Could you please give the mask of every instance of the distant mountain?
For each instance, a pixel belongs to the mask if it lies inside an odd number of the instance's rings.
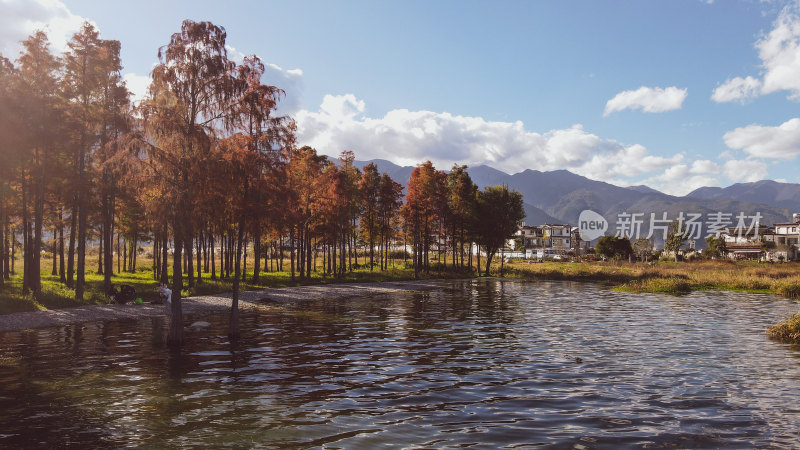
[[[691,192],[685,197],[708,199],[732,199],[770,205],[790,209],[794,212],[800,212],[800,184],[790,183],[783,183],[770,180],[763,180],[758,182],[738,183],[725,188],[715,187],[702,187]]]
[[[644,185],[622,187],[584,177],[565,170],[544,172],[530,169],[511,175],[485,165],[467,168],[469,173],[475,183],[481,188],[490,185],[506,185],[521,192],[524,198],[527,224],[564,223],[576,225],[581,211],[588,209],[598,212],[609,221],[609,233],[614,233],[619,213],[641,213],[642,227],[642,237],[648,233],[651,213],[655,214],[655,219],[660,219],[665,211],[669,220],[677,218],[680,213],[700,213],[704,222],[715,212],[730,213],[732,222],[738,213],[743,212],[748,216],[758,212],[762,215],[761,224],[766,225],[786,221],[791,217],[791,212],[800,212],[800,185],[770,181],[737,184],[726,188],[701,188],[684,197],[670,196]],[[399,166],[389,161],[377,159],[370,162],[375,162],[380,172],[386,172],[399,183],[406,184],[413,170],[411,166]],[[360,168],[371,161],[355,161],[356,166]],[[698,241],[697,246],[702,249],[706,243]],[[702,235],[707,232],[704,225]]]
[[[371,162],[375,163],[378,169],[379,173],[386,173],[395,181],[404,185],[407,185],[409,179],[414,168],[413,166],[399,166],[387,160],[379,159],[373,159],[375,160],[363,161],[354,161],[354,165],[360,169],[367,165]]]
[[[661,192],[648,186],[644,185],[638,185],[634,186],[628,186],[627,189],[630,189],[638,192],[645,193],[661,193]]]
[[[485,165],[482,165],[474,167],[469,167],[467,170],[474,183],[481,188],[490,185],[498,185],[507,184],[508,182],[509,175],[501,171]]]
[[[559,224],[562,222],[560,220],[548,214],[541,209],[527,203],[523,204],[526,215],[523,223],[533,225],[548,224]]]

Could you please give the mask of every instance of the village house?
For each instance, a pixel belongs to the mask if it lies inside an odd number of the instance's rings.
[[[783,223],[778,223],[773,226],[774,234],[770,237],[774,244],[767,253],[766,258],[771,261],[782,261],[797,260],[800,255],[798,253],[798,246],[800,246],[800,212],[793,215],[793,222]]]
[[[770,261],[774,262],[796,260],[800,259],[800,253],[797,249],[800,245],[800,212],[793,215],[792,222],[778,223],[770,227],[759,228],[757,234],[755,229],[747,230],[731,227],[727,228],[721,235],[725,241],[728,258],[739,260],[749,259]]]
[[[576,251],[580,248],[585,249],[589,247],[589,242],[581,241],[579,235],[577,227],[573,227],[565,224],[547,224],[535,226],[523,224],[516,233],[515,237],[521,243],[524,248],[525,258],[550,258],[559,259],[568,253]]]
[[[773,235],[772,228],[759,228],[757,234],[755,228],[748,230],[738,229],[734,227],[727,227],[720,235],[724,240],[728,258],[736,260],[762,260],[766,253],[765,249],[771,245],[765,237]]]

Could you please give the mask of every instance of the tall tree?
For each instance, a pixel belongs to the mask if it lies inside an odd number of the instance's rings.
[[[209,154],[215,127],[223,117],[234,93],[234,82],[231,76],[232,63],[228,59],[225,45],[226,33],[224,29],[209,22],[197,22],[185,20],[180,31],[172,35],[169,43],[158,51],[159,63],[153,70],[149,99],[143,102],[141,109],[149,139],[143,140],[161,175],[170,181],[169,190],[164,193],[174,205],[171,215],[174,247],[173,262],[172,310],[168,341],[177,345],[183,341],[181,292],[183,288],[183,249],[192,237],[192,216],[191,203],[197,184],[202,181],[197,166]]]
[[[82,301],[85,288],[85,269],[86,243],[88,227],[88,210],[89,182],[87,172],[93,150],[98,142],[100,128],[98,122],[102,107],[100,100],[104,75],[102,42],[99,37],[99,33],[90,23],[85,22],[79,32],[74,35],[68,43],[69,49],[65,55],[64,89],[66,97],[70,100],[70,112],[75,142],[73,190],[74,194],[71,210],[71,221],[67,270],[67,282],[70,287],[75,276],[75,298]],[[77,253],[77,267],[73,266],[75,253]]]
[[[28,127],[29,139],[27,144],[31,150],[32,161],[30,169],[34,202],[34,232],[32,238],[27,240],[24,253],[28,256],[25,261],[25,272],[23,285],[31,289],[36,299],[41,297],[41,261],[45,198],[50,160],[53,152],[54,130],[56,126],[58,75],[60,64],[56,57],[49,51],[49,42],[44,32],[38,31],[22,43],[25,49],[19,59],[21,86],[26,106],[23,110]]]
[[[274,86],[263,84],[261,80],[265,69],[264,65],[256,56],[245,58],[244,63],[236,69],[236,91],[242,91],[235,103],[228,122],[236,133],[222,142],[223,160],[227,162],[230,169],[230,184],[233,189],[227,193],[231,196],[237,228],[234,264],[233,296],[229,326],[229,335],[235,337],[239,335],[239,311],[238,304],[241,274],[241,258],[244,236],[248,221],[256,223],[259,212],[265,210],[264,205],[270,201],[271,194],[275,192],[273,172],[277,168],[279,149],[292,140],[285,137],[291,133],[291,126],[286,126],[289,121],[287,117],[274,117],[273,115],[283,91]]]
[[[477,216],[474,224],[478,243],[483,245],[486,251],[486,264],[484,273],[488,276],[492,259],[498,250],[505,244],[506,240],[513,237],[525,216],[522,194],[515,190],[510,190],[505,186],[487,186],[484,190],[479,192],[477,200]]]
[[[362,233],[364,233],[369,246],[370,262],[370,271],[373,271],[374,261],[375,237],[378,232],[377,216],[380,184],[380,177],[377,166],[371,162],[363,167],[359,187],[361,199],[361,213],[360,226]]]
[[[377,210],[377,220],[379,224],[379,232],[381,240],[382,270],[388,269],[387,253],[391,251],[390,246],[392,240],[395,234],[394,225],[397,219],[402,206],[403,190],[403,186],[392,179],[386,172],[381,175],[378,189]]]
[[[679,252],[681,248],[686,242],[688,238],[686,229],[682,229],[680,221],[675,220],[669,226],[667,239],[664,244],[664,250],[673,253],[675,261],[679,261]]]
[[[118,140],[127,131],[131,122],[129,105],[129,92],[125,86],[121,76],[120,47],[119,41],[103,40],[100,45],[100,99],[100,138],[96,156],[98,186],[101,211],[101,240],[103,252],[102,257],[104,281],[104,292],[110,292],[113,269],[113,247],[112,238],[116,196],[119,187],[116,180],[121,177],[123,167],[130,167],[125,157],[130,155],[119,151]],[[140,206],[136,204],[136,210],[141,210]],[[130,195],[131,202],[136,198]]]
[[[437,229],[441,218],[442,204],[446,202],[446,191],[445,187],[446,173],[436,170],[431,162],[429,161],[419,165],[413,170],[407,187],[406,200],[402,210],[405,224],[411,235],[413,247],[414,258],[415,278],[419,276],[419,271],[423,268],[426,272],[430,269],[429,252],[433,237],[432,232]]]
[[[0,289],[4,288],[5,280],[9,273],[10,256],[9,245],[13,238],[8,227],[11,214],[12,202],[14,197],[12,183],[18,167],[20,130],[22,126],[18,112],[20,108],[19,103],[21,99],[19,93],[17,71],[11,61],[0,55],[0,161],[4,162],[0,166]]]
[[[460,265],[463,266],[464,260],[464,245],[468,237],[467,233],[471,224],[475,220],[477,187],[473,182],[467,171],[467,166],[454,165],[448,175],[448,203],[451,214],[452,237],[454,265],[455,265],[456,255],[459,254]]]

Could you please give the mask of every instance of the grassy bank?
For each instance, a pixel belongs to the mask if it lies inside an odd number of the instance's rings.
[[[504,276],[528,279],[597,282],[616,290],[631,292],[654,292],[682,294],[697,290],[724,290],[769,293],[800,300],[800,263],[762,264],[750,262],[701,261],[686,263],[662,262],[654,264],[615,262],[589,262],[585,263],[557,262],[532,263],[522,262],[506,263]],[[63,287],[56,276],[49,275],[50,269],[46,264],[43,268],[43,297],[38,303],[30,296],[21,296],[21,266],[0,294],[0,314],[41,309],[53,309],[108,302],[102,291],[103,276],[91,271],[87,272],[87,288],[84,303],[74,301],[74,291]],[[258,283],[253,283],[251,270],[242,286],[243,291],[277,287],[348,282],[373,282],[410,280],[414,278],[413,270],[399,267],[384,271],[356,270],[339,279],[315,273],[309,278],[292,280],[289,272],[262,272]],[[152,277],[151,262],[144,259],[135,273],[120,273],[113,276],[113,284],[131,284],[145,302],[157,299],[156,282]],[[204,274],[202,281],[193,288],[184,290],[184,295],[205,295],[232,291],[232,280],[211,280],[208,274]],[[769,335],[784,341],[800,343],[800,313],[785,322],[770,329]],[[430,272],[429,278],[463,278],[473,276],[467,272]],[[96,260],[88,259],[87,267],[97,267]],[[499,264],[494,264],[494,271],[499,270]]]
[[[631,292],[660,292],[681,294],[696,290],[724,290],[771,293],[795,299],[800,298],[800,264],[795,263],[777,264],[762,264],[751,262],[714,261],[703,261],[686,263],[660,262],[652,265],[639,263],[613,262],[571,263],[566,262],[524,263],[514,263],[507,265],[513,275],[524,278],[583,281],[591,281],[603,283],[617,290]]]
[[[699,290],[723,290],[768,293],[800,300],[800,263],[762,264],[750,262],[713,261],[684,263],[660,262],[654,265],[605,262],[579,263],[516,263],[508,265],[512,274],[523,278],[588,281],[603,283],[614,289],[629,292],[660,292],[680,295]],[[767,334],[774,339],[789,343],[800,344],[800,312],[792,317],[768,329]]]
[[[103,276],[90,269],[86,274],[86,289],[83,302],[74,301],[74,290],[67,288],[59,281],[59,277],[51,275],[50,260],[43,258],[42,271],[42,297],[37,303],[30,294],[23,296],[21,292],[22,280],[22,262],[17,260],[16,272],[0,291],[0,314],[7,314],[16,312],[66,308],[90,304],[102,304],[108,302],[103,290]],[[258,283],[252,283],[252,270],[247,271],[246,279],[241,285],[241,290],[256,290],[274,287],[282,287],[321,284],[355,282],[376,282],[414,280],[414,270],[397,266],[386,271],[372,271],[362,268],[346,274],[340,279],[314,272],[310,278],[302,280],[297,277],[292,281],[290,272],[261,272]],[[133,273],[128,272],[116,273],[112,278],[112,283],[132,285],[136,290],[138,296],[145,302],[157,300],[158,296],[156,289],[158,282],[153,279],[152,260],[144,259],[137,263],[137,270]],[[204,273],[201,281],[192,288],[183,290],[183,296],[219,294],[232,291],[232,279],[220,279],[212,280],[209,273]],[[468,274],[448,271],[432,272],[425,278],[461,278],[471,276]],[[96,256],[87,258],[87,268],[97,268]],[[288,259],[284,264],[284,268],[289,266]],[[184,286],[189,281],[185,279]]]

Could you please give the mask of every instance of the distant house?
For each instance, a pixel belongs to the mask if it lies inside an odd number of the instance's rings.
[[[766,258],[773,261],[778,260],[797,260],[800,255],[798,253],[798,248],[800,245],[800,214],[794,214],[792,222],[775,224],[773,228],[775,233],[770,237],[774,241],[774,245]]]
[[[772,234],[772,228],[760,228],[757,235],[755,228],[749,231],[735,228],[736,227],[728,227],[719,235],[724,239],[728,258],[738,260],[760,260],[764,258],[766,254],[766,248],[770,245],[762,239],[766,236]]]
[[[543,234],[546,239],[549,238],[549,246],[558,250],[568,250],[572,248],[572,226],[559,224],[546,224],[542,226]]]
[[[589,243],[580,240],[577,228],[566,224],[555,224],[531,225],[523,224],[516,233],[515,238],[519,240],[524,248],[526,258],[559,258],[565,255],[569,252],[573,252],[581,248],[588,248]]]
[[[760,228],[757,235],[755,230],[747,231],[731,227],[725,230],[721,235],[725,240],[728,257],[737,260],[751,259],[771,261],[787,261],[800,259],[800,253],[798,249],[800,245],[800,214],[794,214],[791,222],[775,224],[771,227]]]

